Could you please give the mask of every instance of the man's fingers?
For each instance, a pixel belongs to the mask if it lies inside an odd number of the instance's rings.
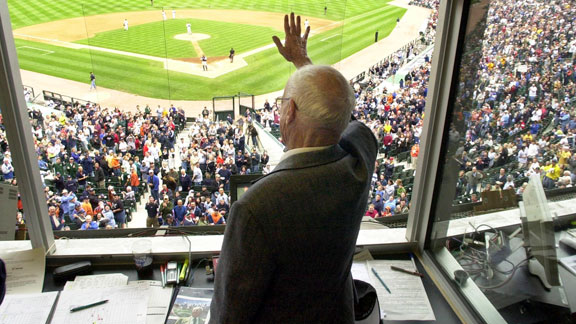
[[[279,52],[282,56],[286,57],[285,53],[285,49],[282,43],[278,37],[277,36],[273,36],[273,41],[277,47],[277,48]]]
[[[290,30],[291,34],[294,34],[296,32],[295,27],[295,16],[293,11],[290,15]]]
[[[307,27],[306,28],[305,33],[303,37],[304,42],[308,42],[307,41],[310,31],[310,26],[309,26]]]
[[[290,28],[288,15],[285,15],[284,19],[284,23],[285,35],[288,36],[290,32]]]
[[[277,36],[274,36],[272,37],[273,41],[279,50],[280,52],[283,47],[284,47],[281,41]]]
[[[299,16],[297,16],[297,20],[295,28],[296,28],[296,33],[299,37],[301,34],[301,17]]]

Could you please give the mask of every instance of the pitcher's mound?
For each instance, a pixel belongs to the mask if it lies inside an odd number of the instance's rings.
[[[194,41],[198,41],[210,38],[211,36],[207,34],[196,33],[192,33],[188,34],[189,33],[185,33],[183,34],[179,34],[174,36],[174,38],[179,40]]]

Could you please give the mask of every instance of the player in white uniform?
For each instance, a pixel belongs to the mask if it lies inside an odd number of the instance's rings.
[[[165,11],[163,9],[162,14],[163,20],[166,21],[167,19]]]
[[[190,34],[191,34],[191,24],[189,23],[186,24],[187,33]]]
[[[128,25],[128,21],[126,18],[123,23],[123,27],[125,31],[128,31],[129,26]]]
[[[173,8],[172,13],[172,18],[175,19],[176,19],[176,12]]]

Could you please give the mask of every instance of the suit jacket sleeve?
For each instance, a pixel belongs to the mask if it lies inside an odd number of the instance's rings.
[[[348,126],[344,131],[339,142],[340,146],[346,151],[354,156],[358,156],[363,157],[366,164],[367,170],[374,170],[374,165],[378,152],[378,143],[372,131],[367,126],[360,122],[356,121],[351,121]],[[372,176],[371,172],[368,176]]]
[[[275,267],[274,254],[272,250],[273,242],[267,239],[263,224],[259,223],[257,218],[242,202],[238,201],[232,206],[228,224],[225,231],[220,260],[215,279],[215,291],[210,308],[211,316],[210,323],[250,323],[258,311],[274,272]]]

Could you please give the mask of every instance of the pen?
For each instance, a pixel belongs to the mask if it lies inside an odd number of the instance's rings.
[[[165,270],[163,265],[160,265],[161,277],[162,287],[164,288],[166,283],[165,280],[165,278],[164,273],[165,275]]]
[[[75,312],[93,307],[104,304],[108,302],[108,300],[104,300],[90,304],[82,306],[75,307],[71,309],[70,308],[70,312]]]
[[[415,271],[412,271],[398,267],[394,266],[391,266],[391,269],[397,271],[402,272],[413,275],[421,277],[423,277],[423,274],[419,272]]]
[[[372,270],[372,271],[377,278],[387,291],[391,294],[391,291],[390,290],[378,273],[376,271],[373,267]]]

